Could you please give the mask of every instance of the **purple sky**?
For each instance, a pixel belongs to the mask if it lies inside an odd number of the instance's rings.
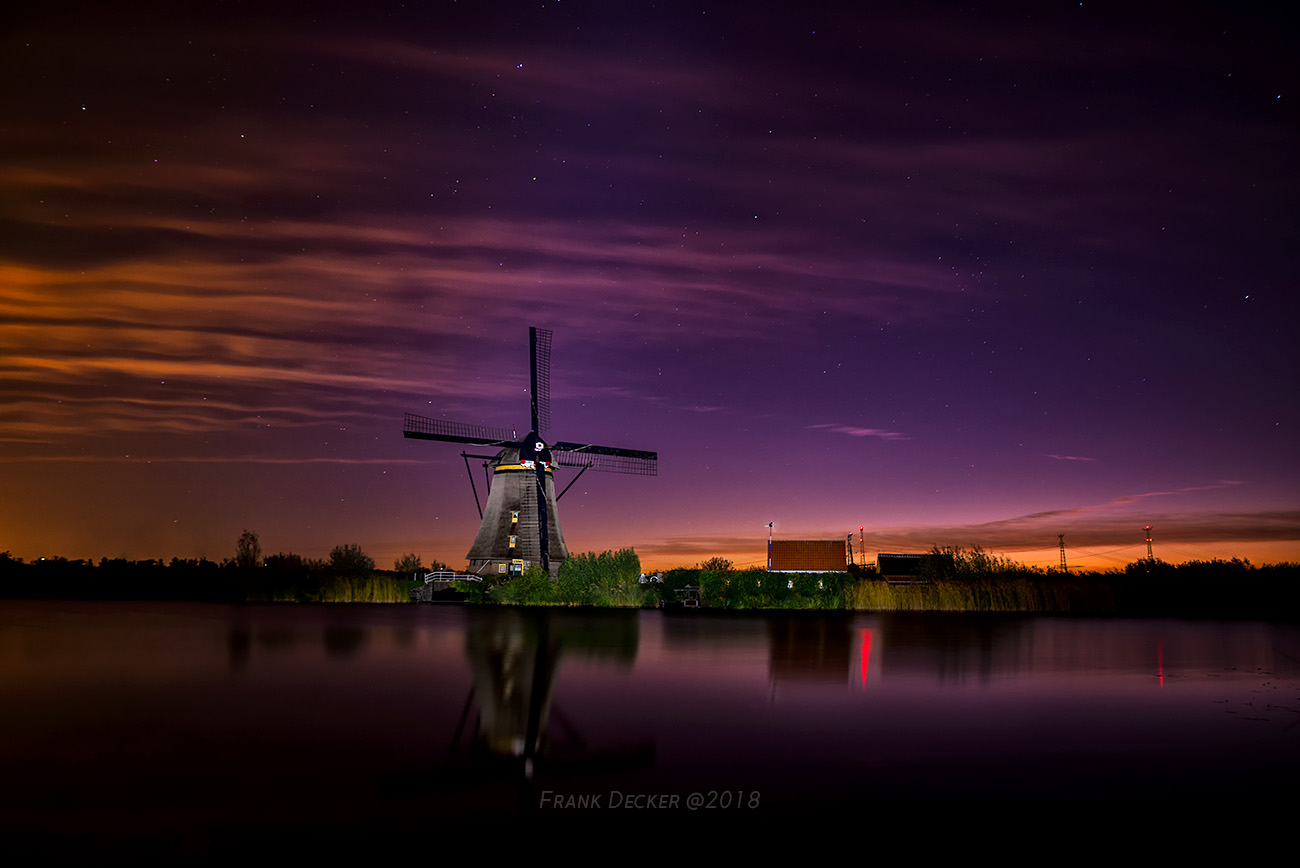
[[[336,544],[356,541],[384,567],[405,551],[462,565],[478,521],[458,446],[403,439],[403,411],[482,425],[528,427],[527,326],[554,329],[552,437],[659,451],[657,479],[588,473],[559,504],[571,551],[635,547],[647,567],[685,566],[720,553],[742,565],[764,563],[768,521],[780,538],[839,537],[865,526],[867,552],[978,545],[1029,563],[1056,564],[1059,532],[1073,566],[1116,567],[1145,555],[1142,526],[1153,525],[1158,557],[1300,560],[1298,425],[1296,31],[1260,4],[1121,3],[893,4],[473,2],[349,5],[213,4],[186,14],[165,3],[67,4],[10,18],[0,43],[4,103],[0,263],[0,548],[22,557],[230,557],[243,528],[259,531],[264,549],[322,557]]]

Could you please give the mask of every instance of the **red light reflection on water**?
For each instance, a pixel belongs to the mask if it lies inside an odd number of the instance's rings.
[[[868,668],[872,637],[872,629],[860,629],[861,637],[861,677],[862,685],[865,690]]]
[[[1163,689],[1163,639],[1157,641],[1158,671],[1158,676],[1159,684]]]

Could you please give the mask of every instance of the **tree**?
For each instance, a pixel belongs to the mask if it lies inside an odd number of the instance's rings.
[[[404,574],[410,574],[424,571],[424,567],[421,554],[405,554],[394,562],[394,571]]]
[[[354,543],[337,546],[331,550],[330,557],[331,568],[338,575],[345,575],[360,576],[367,575],[376,568],[374,561],[362,551],[359,545]]]
[[[725,572],[733,569],[733,563],[728,559],[719,556],[715,556],[706,560],[700,566],[701,570],[715,572]]]
[[[241,569],[249,569],[256,568],[261,561],[262,551],[259,538],[257,533],[245,529],[238,540],[235,561],[237,567]]]
[[[277,553],[266,557],[264,563],[266,569],[283,572],[305,572],[320,564],[314,564],[301,556],[293,553]]]

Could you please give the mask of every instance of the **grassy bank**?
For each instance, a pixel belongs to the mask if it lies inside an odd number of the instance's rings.
[[[665,584],[671,588],[685,581],[689,583],[694,572],[702,606],[731,609],[807,609],[838,610],[848,607],[848,597],[852,589],[852,579],[845,573],[815,573],[783,574],[757,570],[721,571],[685,571],[671,571],[664,576]],[[682,596],[674,587],[673,600]]]
[[[470,602],[522,606],[560,606],[643,607],[657,605],[658,594],[641,583],[639,558],[631,548],[615,552],[587,553],[571,556],[561,563],[556,579],[552,580],[547,572],[535,565],[520,575],[505,577],[492,577],[479,582],[456,583],[458,588]]]
[[[412,582],[406,574],[366,566],[343,570],[331,564],[290,555],[268,557],[264,565],[242,568],[231,563],[219,564],[205,560],[148,560],[102,559],[98,562],[52,558],[27,563],[8,557],[0,557],[0,598],[72,600],[166,600],[220,602],[407,603]]]
[[[657,580],[641,582],[639,558],[631,549],[574,556],[563,562],[557,581],[536,569],[514,578],[464,584],[464,595],[472,602],[527,606],[657,607],[696,598],[703,609],[788,609],[893,612],[1027,613],[1286,620],[1300,620],[1300,564],[1253,565],[1245,561],[1200,561],[1176,565],[1145,559],[1108,572],[1065,573],[1034,569],[975,551],[943,550],[912,583],[890,584],[872,574],[782,574],[756,570],[672,569]],[[218,602],[407,603],[413,582],[407,573],[375,569],[369,559],[316,561],[292,555],[272,555],[260,566],[246,567],[203,560],[142,561],[42,559],[28,564],[0,552],[0,598],[87,600],[188,600]]]
[[[978,582],[935,581],[911,584],[890,584],[880,580],[859,580],[852,586],[848,608],[863,611],[913,611],[1099,614],[1119,612],[1113,588],[1108,583],[1064,580],[1045,581],[1022,578],[1003,579],[992,578]]]
[[[366,576],[352,577],[324,575],[315,577],[309,576],[297,581],[269,583],[265,586],[254,585],[246,588],[240,599],[245,602],[351,603],[405,603],[410,601],[411,580],[391,574],[377,572]]]
[[[1034,569],[978,551],[943,550],[926,571],[909,582],[890,583],[873,574],[775,574],[760,570],[716,571],[681,569],[664,573],[661,596],[669,602],[680,600],[689,588],[697,588],[701,607],[724,609],[838,609],[868,612],[939,612],[1014,613],[1290,620],[1300,619],[1300,564],[1252,565],[1245,561],[1203,561],[1172,565],[1156,560],[1143,560],[1113,571],[1072,573]]]

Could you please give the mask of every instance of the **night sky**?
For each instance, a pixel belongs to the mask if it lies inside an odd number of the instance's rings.
[[[551,438],[659,451],[658,478],[587,473],[559,503],[572,552],[633,546],[648,569],[693,564],[714,554],[762,565],[770,521],[778,538],[840,538],[865,526],[867,553],[978,545],[1031,564],[1054,565],[1062,532],[1071,566],[1117,567],[1146,555],[1142,526],[1153,525],[1158,558],[1300,560],[1297,243],[1297,32],[1261,3],[749,3],[430,2],[404,4],[56,3],[9,17],[0,34],[0,190],[0,548],[20,557],[230,558],[242,529],[258,531],[265,551],[324,557],[335,544],[356,542],[384,568],[405,551],[462,566],[479,521],[458,445],[403,439],[402,413],[528,430],[528,325],[554,330]]]

